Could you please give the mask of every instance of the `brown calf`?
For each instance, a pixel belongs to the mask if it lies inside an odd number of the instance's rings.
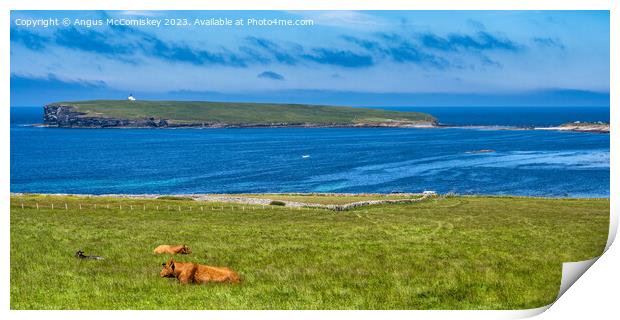
[[[201,284],[211,282],[218,282],[239,283],[240,281],[239,275],[233,271],[225,267],[215,267],[188,262],[176,262],[172,258],[167,262],[162,264],[163,268],[159,275],[163,277],[177,278],[182,284],[193,283]]]
[[[154,249],[153,252],[155,254],[165,254],[163,253],[172,254],[189,254],[191,253],[191,249],[185,245],[160,245]]]

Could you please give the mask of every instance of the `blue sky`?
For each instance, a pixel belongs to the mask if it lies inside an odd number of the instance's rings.
[[[141,99],[167,99],[306,103],[380,106],[503,105],[609,105],[609,12],[602,11],[459,11],[303,11],[299,12],[253,11],[228,12],[118,11],[63,12],[55,11],[12,11],[11,18],[11,105],[39,105],[54,101],[102,98],[121,99],[132,93]],[[149,19],[181,18],[193,24],[195,19],[228,18],[233,20],[253,18],[312,19],[314,26],[236,26],[133,27],[105,25],[107,18]],[[25,27],[15,21],[48,18],[70,19],[71,26]],[[74,26],[75,19],[104,20],[103,26]]]

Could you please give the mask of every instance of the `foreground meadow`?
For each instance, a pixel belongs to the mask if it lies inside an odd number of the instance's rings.
[[[553,301],[558,293],[562,262],[585,260],[601,254],[606,242],[609,222],[609,199],[549,199],[494,197],[442,197],[417,203],[370,206],[339,212],[320,209],[293,209],[284,207],[217,204],[185,200],[94,198],[63,196],[11,195],[11,273],[10,304],[12,309],[516,309],[540,307]],[[178,244],[190,245],[194,253],[175,257],[180,261],[189,261],[218,266],[228,266],[241,274],[242,284],[181,285],[174,279],[160,278],[161,263],[168,257],[151,254],[158,244]],[[78,260],[73,254],[80,249],[89,254],[105,256],[103,261]]]

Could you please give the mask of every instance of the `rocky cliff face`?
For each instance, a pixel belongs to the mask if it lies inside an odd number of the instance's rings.
[[[101,128],[124,127],[147,128],[164,128],[169,126],[168,121],[164,119],[156,119],[152,118],[148,119],[133,120],[109,118],[103,117],[93,117],[85,116],[85,113],[77,112],[72,106],[54,105],[46,105],[44,108],[44,125],[51,127],[74,128]]]

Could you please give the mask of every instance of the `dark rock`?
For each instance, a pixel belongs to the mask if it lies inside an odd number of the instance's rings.
[[[108,128],[123,127],[146,128],[165,128],[170,126],[166,119],[157,119],[153,118],[133,120],[102,117],[92,117],[86,116],[86,113],[76,111],[72,106],[54,105],[46,105],[44,108],[44,124],[50,127],[73,128]]]

